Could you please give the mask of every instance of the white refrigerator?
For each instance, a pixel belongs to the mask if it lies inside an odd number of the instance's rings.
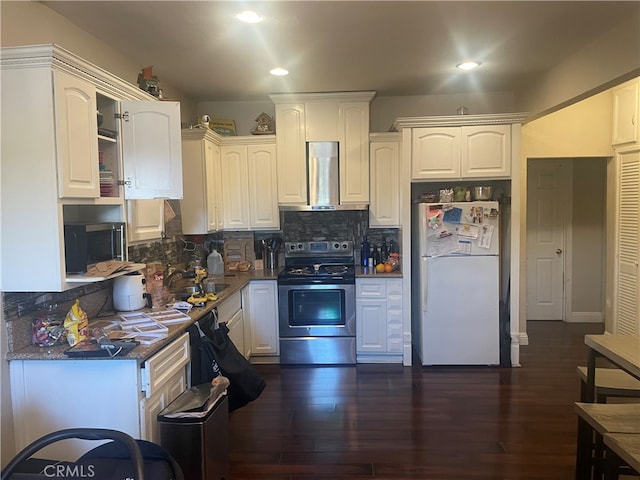
[[[492,201],[477,202],[421,203],[416,205],[417,211],[414,217],[414,258],[418,263],[413,269],[412,291],[414,302],[412,316],[414,347],[423,365],[498,365],[500,359],[499,340],[499,203]]]

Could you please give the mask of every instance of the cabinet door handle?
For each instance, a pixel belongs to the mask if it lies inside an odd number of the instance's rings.
[[[130,180],[118,180],[118,185],[121,185],[130,187],[132,185],[132,181]]]

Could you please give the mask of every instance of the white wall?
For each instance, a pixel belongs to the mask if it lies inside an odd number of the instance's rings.
[[[370,110],[370,132],[387,132],[398,117],[413,116],[454,115],[459,106],[466,106],[471,114],[502,113],[514,111],[514,97],[512,93],[497,93],[465,94],[382,97],[377,96],[372,100]],[[255,119],[262,111],[275,118],[275,106],[270,100],[261,102],[200,102],[197,106],[197,116],[207,114],[217,118],[233,119],[236,123],[238,135],[249,135],[256,124]],[[189,121],[196,123],[197,117]]]
[[[572,235],[571,256],[572,260],[571,285],[571,321],[604,320],[604,290],[605,242],[606,158],[580,158],[573,161],[573,202],[571,229]]]
[[[522,185],[526,185],[527,164],[528,158],[574,158],[574,171],[581,160],[592,163],[592,157],[609,158],[614,154],[611,144],[612,93],[608,90],[522,126],[522,134],[520,172],[522,179]],[[519,308],[519,324],[520,332],[526,334],[526,294],[527,290],[526,279],[526,217],[527,193],[524,187],[519,193],[521,206],[520,237],[520,285],[518,289],[520,301]],[[607,270],[605,292],[605,319],[610,316],[608,306],[612,292],[610,274]],[[611,192],[613,191],[612,180],[607,173],[607,198],[605,207],[611,211]],[[612,249],[608,248],[605,254],[608,268],[613,264]],[[606,245],[613,245],[612,233],[607,227]],[[585,178],[579,178],[580,185],[584,186]],[[582,298],[578,296],[581,305],[587,308]],[[597,168],[588,162],[587,168]],[[603,169],[596,169],[602,174]]]
[[[585,98],[587,92],[599,93],[604,85],[609,88],[612,81],[620,81],[626,76],[637,76],[640,70],[640,12],[635,16],[627,19],[613,29],[598,37],[578,51],[558,64],[555,68],[538,77],[516,93],[516,111],[526,111],[536,115],[577,99]]]

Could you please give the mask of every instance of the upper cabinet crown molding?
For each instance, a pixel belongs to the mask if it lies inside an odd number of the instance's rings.
[[[328,92],[273,94],[269,95],[270,99],[276,104],[301,102],[336,101],[344,101],[355,102],[360,101],[365,102],[369,102],[375,97],[376,93],[375,91],[355,91],[351,92]]]
[[[137,86],[122,79],[55,44],[11,47],[3,47],[0,65],[3,69],[12,67],[21,68],[28,66],[34,67],[43,66],[48,66],[65,71],[76,76],[87,80],[96,85],[97,89],[124,99],[153,100],[157,99]]]
[[[507,124],[521,123],[527,118],[529,114],[525,112],[523,113],[489,114],[483,115],[465,115],[443,116],[409,117],[401,117],[396,119],[392,126],[392,131],[399,131],[403,128],[446,126],[488,125]]]

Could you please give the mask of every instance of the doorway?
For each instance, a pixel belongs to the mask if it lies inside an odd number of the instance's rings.
[[[565,294],[565,253],[566,229],[569,225],[568,219],[571,214],[571,206],[567,200],[570,196],[567,187],[571,185],[571,161],[565,159],[549,160],[529,161],[527,168],[527,283],[527,320],[565,320],[564,310]]]
[[[605,241],[606,209],[606,158],[547,158],[543,159],[527,159],[527,320],[545,320],[571,322],[604,322],[604,301],[606,246]]]

